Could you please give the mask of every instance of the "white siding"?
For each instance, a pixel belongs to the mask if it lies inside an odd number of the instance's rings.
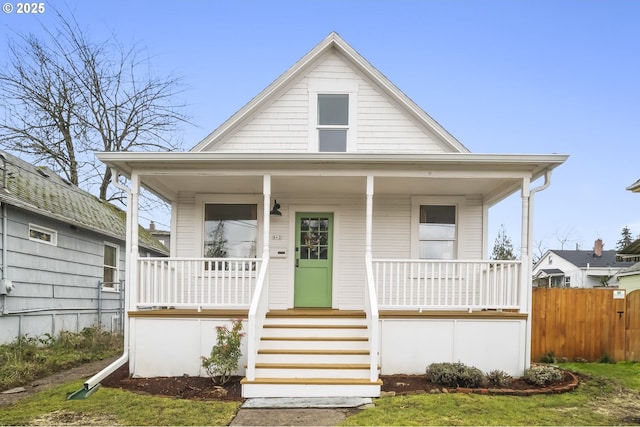
[[[364,286],[365,194],[322,194],[278,193],[275,197],[281,205],[282,217],[271,216],[270,248],[284,249],[287,253],[286,257],[274,257],[270,258],[269,293],[270,307],[280,309],[291,307],[293,303],[293,277],[295,258],[295,212],[331,212],[335,213],[333,281],[333,306],[342,309],[363,309]],[[411,231],[411,195],[380,194],[374,196],[373,241],[373,258],[388,258],[411,259],[412,236]],[[480,198],[469,197],[460,205],[459,220],[459,259],[481,259],[483,245],[482,214],[483,210]],[[179,256],[202,256],[199,245],[201,225],[198,218],[195,194],[190,194],[180,198],[178,206],[178,227],[175,235]]]
[[[354,125],[350,132],[356,132],[356,151],[374,153],[434,153],[447,151],[435,135],[408,116],[408,113],[389,100],[378,87],[373,85],[352,68],[337,53],[330,53],[320,60],[315,67],[303,78],[294,84],[242,125],[223,141],[219,142],[214,149],[223,152],[308,152],[313,145],[313,141],[309,141],[310,129],[315,128],[315,117],[309,117],[310,96],[315,96],[314,87],[329,91],[333,86],[336,91],[348,86],[357,88],[357,92],[350,102],[356,102],[357,117],[350,118],[350,124]]]
[[[191,193],[181,193],[178,199],[176,215],[177,220],[175,237],[176,239],[176,254],[171,256],[182,257],[203,257],[203,249],[198,246],[201,240],[200,233],[203,226],[196,221],[196,213],[195,194]]]

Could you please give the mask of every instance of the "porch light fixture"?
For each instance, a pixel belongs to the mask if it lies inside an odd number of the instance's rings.
[[[279,211],[280,207],[280,203],[279,205],[275,199],[274,200],[274,205],[270,213],[271,216],[282,216],[282,213]]]

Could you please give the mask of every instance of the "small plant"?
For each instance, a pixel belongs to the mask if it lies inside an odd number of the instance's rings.
[[[564,373],[560,370],[552,366],[544,365],[534,365],[525,371],[523,378],[527,382],[539,386],[546,386],[561,381],[564,377]]]
[[[605,353],[598,359],[598,363],[613,364],[617,363],[609,356],[609,355]]]
[[[541,357],[539,361],[542,363],[557,363],[557,359],[553,351],[549,351],[551,352],[548,352],[542,356]]]
[[[202,365],[206,370],[208,375],[216,385],[223,385],[227,383],[231,377],[232,373],[237,369],[239,360],[242,354],[241,349],[241,340],[244,335],[242,332],[243,326],[241,320],[237,319],[233,321],[230,331],[226,326],[216,327],[217,339],[216,344],[213,346],[209,357],[202,356]]]
[[[493,370],[486,375],[486,379],[487,383],[493,387],[500,388],[506,387],[510,385],[512,381],[512,377],[504,371],[500,370]]]
[[[448,387],[463,387],[474,388],[482,386],[485,382],[484,374],[477,368],[468,366],[460,362],[455,363],[435,363],[428,366],[426,370],[426,374],[428,381]]]

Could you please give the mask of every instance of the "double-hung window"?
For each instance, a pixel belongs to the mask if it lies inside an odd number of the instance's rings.
[[[318,150],[321,152],[347,152],[347,135],[349,127],[349,94],[318,94],[317,102],[318,120],[317,126],[318,130]]]
[[[118,269],[119,249],[117,245],[110,244],[105,242],[104,245],[103,268],[103,288],[119,290],[119,273]]]
[[[446,260],[455,258],[457,232],[456,227],[456,205],[420,205],[419,210],[419,224],[418,228],[419,250],[419,258],[424,259],[439,259]]]

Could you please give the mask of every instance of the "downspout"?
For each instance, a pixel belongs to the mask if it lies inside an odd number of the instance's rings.
[[[2,260],[0,282],[0,286],[4,286],[8,268],[8,262],[7,258],[8,250],[7,246],[8,242],[7,229],[8,231],[8,215],[6,202],[1,202],[2,230]],[[7,161],[5,155],[0,152],[0,159],[3,163],[2,191],[6,191],[7,171]],[[7,296],[5,292],[0,292],[0,317],[9,313],[6,307],[6,298]]]
[[[552,171],[547,169],[544,176],[544,184],[529,191],[528,217],[527,232],[527,264],[525,267],[527,274],[527,287],[527,307],[528,319],[526,329],[526,333],[525,364],[525,369],[528,369],[531,363],[531,351],[532,325],[532,286],[531,281],[532,271],[531,256],[533,244],[532,240],[533,232],[533,220],[532,222],[533,213],[534,197],[535,193],[545,190],[550,186]]]
[[[130,293],[127,289],[125,292],[125,309],[123,310],[124,340],[124,346],[122,355],[115,361],[86,381],[83,388],[70,395],[67,399],[83,399],[87,397],[99,387],[101,381],[110,375],[123,365],[129,361],[129,334],[130,336],[128,310],[130,299]],[[131,212],[132,194],[131,190],[118,182],[119,173],[114,169],[112,169],[112,184],[117,188],[127,194],[127,201],[128,211],[126,217],[126,241],[127,255],[129,255],[132,239],[132,217]],[[127,279],[125,283],[127,287],[131,283],[128,276],[132,268],[127,263],[125,276]]]

